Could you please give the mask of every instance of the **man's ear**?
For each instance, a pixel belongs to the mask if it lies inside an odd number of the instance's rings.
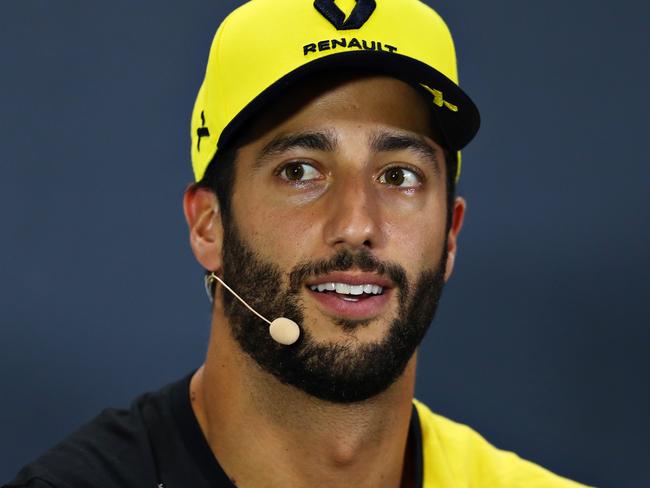
[[[222,220],[217,198],[212,190],[195,185],[191,185],[185,190],[183,201],[183,208],[189,231],[191,248],[197,260],[207,271],[220,271],[222,266],[222,254],[223,232]]]
[[[447,238],[447,251],[448,255],[445,272],[445,282],[448,280],[452,273],[454,267],[455,259],[458,247],[458,236],[462,227],[466,209],[466,201],[461,197],[456,197],[453,204],[451,223]]]

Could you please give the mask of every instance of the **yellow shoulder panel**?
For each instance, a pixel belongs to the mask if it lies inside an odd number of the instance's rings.
[[[434,413],[425,405],[414,399],[419,416],[422,433],[423,459],[423,488],[454,487],[482,487],[497,488],[501,487],[550,488],[576,488],[585,486],[554,474],[542,467],[519,457],[514,453],[497,449],[489,443],[479,434],[468,426],[454,422]]]

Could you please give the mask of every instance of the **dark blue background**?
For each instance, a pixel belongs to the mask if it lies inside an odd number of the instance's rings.
[[[650,383],[648,298],[649,255],[648,60],[650,6],[642,1],[551,0],[544,2],[460,0],[431,2],[447,20],[455,36],[461,62],[461,82],[483,112],[483,128],[467,151],[460,190],[470,202],[456,271],[420,355],[417,395],[445,416],[470,424],[497,446],[510,449],[564,475],[601,486],[648,486]],[[209,330],[209,306],[201,286],[202,273],[191,254],[181,207],[182,190],[192,178],[189,161],[189,117],[215,28],[237,1],[147,2],[25,1],[0,4],[0,392],[0,482],[106,405],[126,406],[132,397],[182,376],[202,363]]]

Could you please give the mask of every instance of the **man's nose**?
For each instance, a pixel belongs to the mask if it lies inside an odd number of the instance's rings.
[[[346,247],[357,249],[362,248],[375,249],[383,245],[381,210],[373,181],[360,175],[344,177],[335,182],[328,197],[327,208],[328,215],[324,229],[326,243],[333,248]]]

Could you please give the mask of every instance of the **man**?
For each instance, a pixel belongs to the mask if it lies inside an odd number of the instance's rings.
[[[461,169],[458,151],[472,139],[479,127],[478,110],[457,85],[455,53],[447,28],[435,12],[416,0],[340,1],[347,14],[334,1],[254,0],[232,13],[217,31],[192,117],[192,161],[197,183],[187,189],[183,202],[193,253],[206,271],[206,288],[213,302],[211,335],[205,363],[191,376],[138,399],[129,411],[108,410],[20,473],[8,486],[55,487],[364,486],[372,487],[427,486],[578,486],[510,453],[495,449],[469,428],[444,419],[413,399],[417,348],[433,318],[444,283],[452,274],[466,202],[453,191]]]

